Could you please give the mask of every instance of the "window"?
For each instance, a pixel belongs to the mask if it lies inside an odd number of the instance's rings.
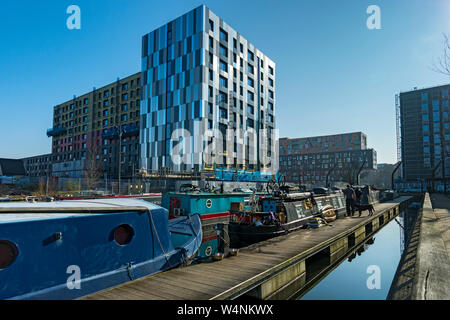
[[[254,80],[252,78],[248,78],[248,85],[252,87],[254,87]]]
[[[209,113],[212,114],[213,114],[213,104],[212,103],[208,103],[209,109]]]
[[[254,67],[252,65],[248,64],[248,72],[252,74],[254,73]]]
[[[273,98],[272,99],[274,98],[274,94],[273,91],[269,90],[269,98]]]
[[[83,113],[87,113],[88,112],[88,108],[86,106],[83,110]]]
[[[269,78],[269,84],[272,88],[273,86],[273,80]]]
[[[103,121],[103,125],[104,127],[108,126],[108,120],[106,119],[104,120]]]
[[[223,62],[225,61],[220,60],[220,70],[227,72],[228,72],[228,68],[227,63]]]
[[[237,61],[237,56],[234,52],[233,54],[233,62],[236,63]]]
[[[209,20],[209,26],[211,31],[214,31],[214,22],[211,20]]]
[[[88,98],[86,98],[85,97],[84,102],[85,105],[88,104]]]
[[[109,97],[109,91],[107,90],[105,92],[104,90],[103,96],[106,97],[104,98]]]
[[[213,71],[211,70],[209,70],[209,80],[212,81],[213,81]]]
[[[227,88],[228,87],[227,83],[228,83],[227,79],[224,77],[220,76],[219,81],[220,86]]]
[[[254,93],[253,93],[249,91],[247,91],[247,97],[249,101],[253,101],[254,99]]]
[[[122,101],[126,101],[128,97],[128,95],[126,94],[122,94]]]
[[[439,101],[434,100],[433,99],[432,104],[433,111],[439,111]]]
[[[121,109],[121,111],[127,111],[127,104],[122,104]]]
[[[269,66],[269,72],[272,76],[274,73],[274,72],[273,68]]]
[[[127,114],[123,114],[121,117],[122,122],[123,121],[127,121]]]
[[[233,48],[235,48],[236,50],[237,46],[237,39],[233,38]]]
[[[227,109],[221,108],[219,108],[219,116],[222,118],[226,119],[228,118],[227,116],[228,112],[227,114]]]
[[[228,57],[228,52],[227,48],[222,45],[220,45],[219,51],[220,49],[220,54],[226,57]]]
[[[228,36],[227,32],[226,32],[222,29],[220,27],[220,39],[226,41],[228,41]]]
[[[128,83],[124,83],[123,85],[122,83],[122,90],[125,91],[123,90],[128,90]]]
[[[268,103],[269,109],[272,110],[273,110],[273,103],[269,102]]]
[[[103,112],[103,116],[108,116],[108,109],[105,109]]]
[[[109,100],[105,100],[103,105],[106,107],[109,106]]]
[[[433,112],[433,121],[439,121],[439,112]]]
[[[242,43],[240,43],[240,52],[243,53],[243,51],[244,47]]]
[[[247,109],[247,113],[252,114],[254,114],[254,107],[250,105],[248,105]]]
[[[213,89],[210,85],[208,89],[209,93],[209,97],[213,97]]]
[[[213,54],[209,53],[209,63],[212,64],[213,64]]]
[[[214,41],[212,37],[209,37],[209,45],[211,49],[214,47]]]
[[[254,60],[254,56],[253,51],[252,53],[249,49],[248,51],[248,59],[252,61]]]
[[[428,95],[425,91],[425,93],[422,93],[421,98],[422,96],[422,100],[427,100],[428,99]]]

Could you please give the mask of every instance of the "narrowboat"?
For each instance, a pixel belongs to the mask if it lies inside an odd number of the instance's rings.
[[[168,210],[142,200],[130,199],[93,199],[57,202],[0,204],[0,299],[76,299],[130,281],[186,264],[190,263],[197,253],[202,242],[201,220],[199,215],[193,215],[168,219]]]
[[[197,255],[197,259],[206,259],[210,257],[214,257],[218,254],[223,254],[223,256],[227,256],[229,252],[229,243],[228,226],[232,214],[230,213],[233,208],[238,209],[243,209],[245,199],[249,194],[236,192],[225,192],[206,190],[201,190],[194,186],[182,186],[179,191],[162,193],[162,206],[168,210],[169,214],[169,218],[199,214],[201,219],[203,239]]]
[[[230,246],[233,248],[238,248],[262,241],[293,231],[297,230],[305,226],[310,218],[321,215],[321,211],[312,193],[304,192],[289,193],[279,192],[269,196],[260,197],[254,196],[250,209],[232,212],[234,216],[234,221],[229,222]]]

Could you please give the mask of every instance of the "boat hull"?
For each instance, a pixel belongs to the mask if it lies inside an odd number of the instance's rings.
[[[25,213],[31,208],[24,208],[21,214],[16,207],[14,214],[8,214],[5,208],[0,208],[0,241],[6,241],[15,245],[17,249],[17,255],[10,265],[0,270],[0,299],[76,299],[124,283],[176,267],[191,259],[197,252],[201,244],[202,235],[201,220],[199,215],[168,220],[168,213],[165,209],[141,200],[125,200],[129,209],[119,206],[124,200],[114,200],[113,212],[104,213],[100,208],[94,213],[72,212],[79,211],[73,203],[89,205],[89,211],[95,211],[95,201],[64,201],[67,213],[51,213],[56,204],[49,204],[48,213]],[[99,205],[111,204],[110,200],[101,200]]]

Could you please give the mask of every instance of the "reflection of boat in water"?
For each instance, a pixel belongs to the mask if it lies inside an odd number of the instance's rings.
[[[122,283],[169,269],[190,261],[195,255],[201,243],[202,234],[200,216],[196,215],[168,220],[168,210],[141,200],[124,199],[87,200],[40,203],[0,203],[0,299],[71,299],[80,297],[118,285]]]

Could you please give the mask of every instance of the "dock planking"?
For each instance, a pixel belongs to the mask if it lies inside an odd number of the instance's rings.
[[[220,261],[199,263],[177,268],[133,281],[81,298],[92,300],[98,299],[121,300],[134,299],[138,300],[142,299],[157,300],[165,299],[178,300],[193,300],[226,299],[234,298],[244,292],[281,271],[325,248],[335,241],[347,235],[387,212],[399,206],[402,202],[406,201],[411,197],[400,197],[389,202],[374,204],[375,214],[369,218],[366,210],[361,217],[340,218],[323,227],[316,229],[304,229],[264,241],[241,249],[238,255],[226,258]]]

